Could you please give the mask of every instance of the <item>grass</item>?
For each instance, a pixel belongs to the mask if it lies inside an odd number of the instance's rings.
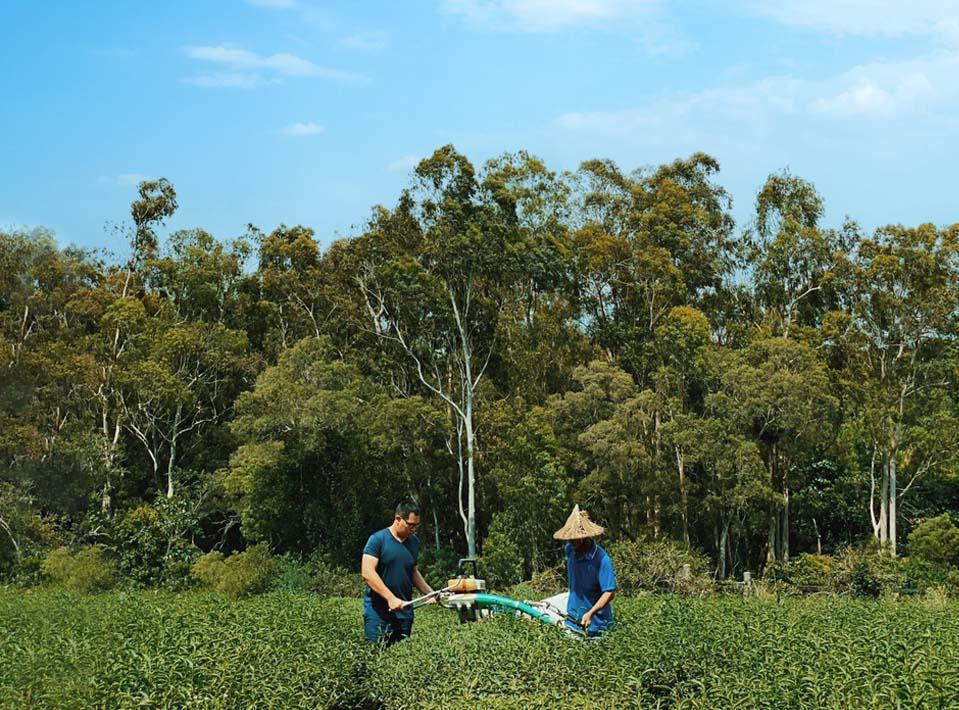
[[[771,599],[644,597],[616,600],[617,628],[599,643],[581,643],[539,625],[502,616],[480,624],[458,625],[452,612],[430,608],[419,611],[412,639],[382,653],[372,653],[361,640],[360,601],[278,592],[235,602],[214,594],[108,593],[89,595],[52,590],[0,589],[0,707],[203,707],[442,708],[471,706],[505,708],[740,707],[959,707],[959,604],[829,599]]]

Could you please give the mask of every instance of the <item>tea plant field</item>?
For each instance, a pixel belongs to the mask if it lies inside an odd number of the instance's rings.
[[[384,652],[372,653],[361,639],[360,602],[277,592],[237,602],[211,594],[116,593],[83,595],[59,591],[0,589],[0,707],[389,708],[448,708],[797,707],[959,707],[959,604],[915,601],[857,601],[837,599],[762,599],[651,597],[616,599],[618,626],[607,638],[593,644],[570,640],[551,629],[507,617],[460,626],[452,613],[434,607],[419,611],[412,639]]]

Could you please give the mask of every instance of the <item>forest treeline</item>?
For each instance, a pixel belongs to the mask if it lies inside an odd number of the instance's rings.
[[[836,228],[823,225],[823,201],[812,184],[784,170],[761,185],[749,224],[735,225],[716,161],[705,154],[626,174],[609,160],[590,160],[573,173],[555,173],[528,153],[508,154],[477,167],[448,145],[421,162],[393,207],[376,207],[361,234],[327,244],[308,227],[255,228],[231,242],[197,229],[170,232],[163,227],[178,207],[175,187],[163,179],[141,183],[128,219],[116,227],[130,243],[129,260],[61,246],[42,230],[0,233],[0,573],[16,578],[55,547],[95,545],[140,583],[153,584],[212,549],[228,552],[264,542],[274,554],[319,555],[333,564],[356,566],[365,537],[388,522],[397,499],[411,497],[422,504],[424,554],[454,558],[477,553],[501,580],[520,580],[558,563],[560,551],[551,536],[577,501],[617,540],[674,540],[708,554],[719,579],[802,554],[876,542],[885,555],[902,555],[910,533],[924,523],[959,552],[948,515],[959,510],[957,343],[959,324],[959,225],[886,226],[867,233],[851,220]]]

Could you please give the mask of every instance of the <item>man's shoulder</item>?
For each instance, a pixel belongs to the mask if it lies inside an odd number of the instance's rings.
[[[372,544],[382,544],[384,541],[384,534],[388,536],[389,532],[388,528],[385,528],[372,533],[369,537],[365,546],[368,547]]]

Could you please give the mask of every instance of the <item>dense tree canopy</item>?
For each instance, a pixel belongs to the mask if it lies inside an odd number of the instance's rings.
[[[498,579],[528,577],[557,563],[560,549],[550,535],[577,501],[616,539],[671,538],[708,553],[720,578],[873,539],[892,556],[911,546],[937,562],[954,563],[955,535],[949,519],[959,504],[957,337],[959,326],[959,226],[891,225],[866,235],[855,223],[823,227],[824,201],[812,184],[787,172],[775,173],[757,191],[754,221],[737,231],[715,159],[703,154],[627,174],[609,160],[589,160],[573,173],[555,173],[528,153],[507,154],[478,167],[448,145],[420,163],[394,206],[376,206],[361,233],[329,244],[305,225],[281,225],[224,241],[199,228],[166,234],[162,225],[177,209],[177,193],[167,180],[143,182],[131,207],[128,261],[61,247],[43,230],[0,233],[0,574],[58,544],[102,544],[134,571],[133,547],[171,563],[202,551],[266,543],[273,551],[325,555],[337,563],[356,565],[364,537],[387,521],[395,501],[409,496],[423,504],[422,540],[432,555],[480,555]]]

